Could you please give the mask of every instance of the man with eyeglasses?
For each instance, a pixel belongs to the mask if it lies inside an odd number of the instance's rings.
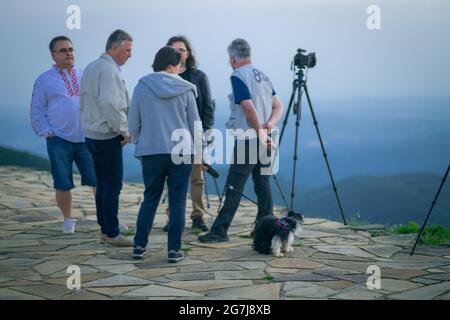
[[[190,43],[186,37],[182,36],[174,36],[168,40],[167,45],[176,49],[181,54],[181,64],[182,68],[180,72],[180,77],[196,86],[197,90],[196,104],[202,124],[203,128],[205,132],[213,128],[214,122],[214,114],[215,108],[214,103],[211,97],[211,93],[209,81],[207,75],[202,71],[197,68],[197,60],[192,50]],[[192,210],[191,217],[193,230],[206,231],[210,230],[205,223],[204,216],[206,212],[203,199],[203,195],[205,184],[205,179],[203,173],[201,164],[194,164],[192,170],[190,178],[190,188],[192,204]],[[168,233],[170,226],[170,221],[168,221],[162,230]],[[165,211],[168,215],[169,208]]]
[[[64,217],[63,228],[63,233],[70,234],[75,233],[75,222],[72,218],[72,198],[71,191],[74,187],[73,174],[72,170],[74,161],[81,175],[81,184],[96,188],[96,179],[92,157],[85,143],[85,136],[81,126],[79,104],[80,88],[80,80],[82,76],[82,70],[74,66],[74,51],[71,40],[63,35],[51,40],[49,47],[52,57],[55,63],[52,68],[39,76],[34,85],[30,114],[32,127],[37,134],[46,139],[47,150],[51,165],[51,171],[54,182],[55,196],[57,204]]]

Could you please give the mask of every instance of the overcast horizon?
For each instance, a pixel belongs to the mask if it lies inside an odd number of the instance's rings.
[[[269,75],[282,100],[286,105],[291,93],[293,76],[290,65],[298,47],[317,53],[318,65],[309,71],[309,87],[313,101],[328,101],[361,98],[430,97],[448,97],[450,85],[450,43],[447,38],[450,27],[450,3],[445,1],[420,2],[396,1],[377,1],[381,14],[381,30],[369,30],[366,24],[369,14],[365,11],[374,1],[286,1],[247,1],[243,3],[235,0],[225,2],[196,0],[190,2],[171,0],[165,2],[133,0],[127,2],[95,1],[62,1],[38,0],[30,7],[28,0],[9,1],[0,14],[2,37],[7,46],[0,54],[3,73],[0,84],[2,95],[1,107],[8,106],[29,105],[33,83],[37,76],[49,68],[52,63],[47,46],[53,36],[63,34],[72,38],[76,50],[76,64],[83,68],[102,53],[108,35],[118,27],[129,32],[134,38],[133,56],[123,68],[123,75],[130,93],[139,79],[150,72],[154,54],[172,35],[183,34],[190,39],[200,63],[199,68],[207,73],[210,79],[213,97],[222,104],[230,90],[229,77],[232,69],[228,66],[226,47],[236,37],[246,38],[253,47],[253,63]],[[81,8],[81,30],[70,30],[66,27],[67,7],[73,3]],[[228,105],[219,105],[219,114],[228,114]]]

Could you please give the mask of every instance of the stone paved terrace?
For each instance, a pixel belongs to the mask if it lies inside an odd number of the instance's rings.
[[[248,237],[256,211],[253,204],[243,201],[230,231],[231,239],[229,243],[207,245],[199,243],[190,228],[190,219],[185,230],[183,248],[186,253],[186,259],[175,265],[166,263],[166,251],[167,235],[161,230],[165,222],[164,205],[159,207],[150,241],[150,252],[143,261],[131,260],[131,250],[108,247],[99,243],[99,230],[96,223],[92,190],[78,187],[73,196],[78,231],[73,235],[61,235],[61,216],[54,204],[51,178],[48,173],[9,167],[0,167],[0,299],[294,299],[450,299],[450,247],[419,247],[413,258],[408,254],[413,238],[409,235],[395,235],[372,238],[367,231],[354,231],[339,223],[320,219],[307,218],[302,236],[296,240],[295,252],[283,258],[257,254],[252,249]],[[143,188],[136,184],[125,184],[121,197],[120,220],[130,226],[134,226]],[[78,265],[81,269],[82,289],[77,292],[69,291],[66,286],[68,265]],[[368,276],[365,271],[369,265],[379,265],[382,278],[380,290],[368,290],[365,284]],[[219,199],[211,197],[212,207],[209,211],[215,214]],[[191,212],[189,200],[187,213]]]

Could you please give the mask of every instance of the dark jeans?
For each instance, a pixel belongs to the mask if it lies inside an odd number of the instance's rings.
[[[123,138],[121,136],[107,140],[96,140],[86,138],[86,144],[93,157],[97,181],[96,198],[97,221],[101,228],[102,233],[111,238],[118,236],[120,233],[118,216],[119,198],[122,187],[123,173],[123,167],[122,146],[120,142]]]
[[[141,161],[144,184],[145,185],[144,198],[139,211],[134,242],[134,246],[146,247],[148,243],[148,239],[153,223],[156,211],[158,207],[166,178],[167,177],[169,205],[170,210],[169,215],[170,225],[168,235],[168,250],[181,250],[181,239],[185,224],[186,201],[190,174],[193,166],[189,164],[183,164],[177,165],[172,162],[170,153],[157,155],[144,156]]]
[[[256,164],[248,160],[252,150],[249,146],[250,142],[246,141],[242,151],[238,152],[245,152],[245,160],[244,164],[237,164],[237,154],[238,148],[236,143],[234,149],[234,164],[231,164],[227,178],[226,185],[233,186],[235,190],[243,193],[246,182],[249,176],[252,175],[254,185],[254,189],[257,196],[257,201],[260,206],[267,210],[261,209],[259,206],[256,221],[268,214],[273,213],[273,206],[271,189],[270,184],[270,175],[261,175],[261,169],[270,166],[270,164],[262,164],[258,155],[253,153]],[[238,208],[241,198],[241,194],[226,188],[225,195],[225,201],[223,206],[215,220],[211,228],[211,233],[215,233],[222,236],[226,236],[230,225]]]

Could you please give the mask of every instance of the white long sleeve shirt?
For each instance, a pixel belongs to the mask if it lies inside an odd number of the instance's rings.
[[[79,102],[79,92],[80,80],[82,76],[82,70],[75,67],[73,67],[70,75],[66,69],[58,69],[55,65],[52,68],[39,76],[35,82],[34,86],[30,112],[30,116],[32,128],[39,136],[44,137],[53,134],[61,138],[74,143],[84,142],[85,138],[81,124]]]

